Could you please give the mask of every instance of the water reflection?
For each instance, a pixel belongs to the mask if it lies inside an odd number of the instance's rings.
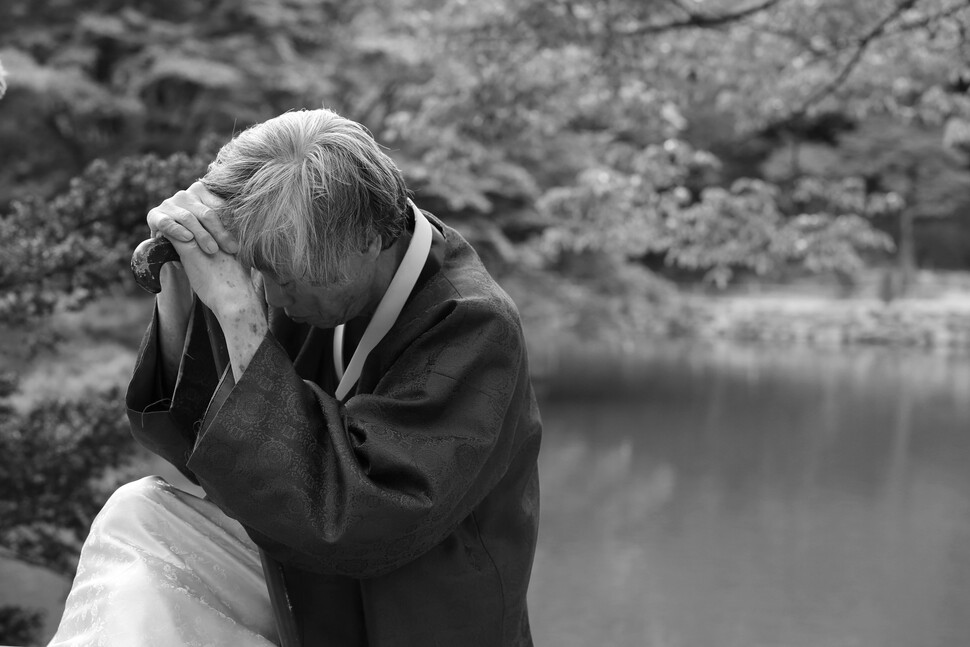
[[[807,647],[855,645],[946,647],[965,644],[970,624],[964,605],[970,590],[970,463],[970,363],[969,359],[874,351],[843,354],[800,352],[769,353],[735,348],[668,348],[618,365],[597,365],[590,356],[543,366],[549,377],[542,404],[546,432],[542,456],[543,520],[530,599],[537,644],[562,646],[621,645],[653,647]]]

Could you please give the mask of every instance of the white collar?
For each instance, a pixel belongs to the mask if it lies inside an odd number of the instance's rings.
[[[377,345],[392,327],[416,284],[422,270],[430,253],[432,238],[432,225],[409,198],[408,203],[414,214],[414,231],[405,255],[400,264],[364,332],[350,361],[345,370],[343,364],[343,347],[344,325],[340,324],[334,329],[333,344],[334,367],[339,380],[335,395],[337,399],[342,401],[358,381],[364,363],[368,355]]]

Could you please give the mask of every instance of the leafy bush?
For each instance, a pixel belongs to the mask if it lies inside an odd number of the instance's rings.
[[[113,164],[96,160],[78,177],[73,180],[66,192],[49,201],[36,198],[14,203],[12,211],[0,220],[0,322],[23,324],[31,319],[48,315],[57,307],[77,307],[113,286],[130,282],[128,266],[132,249],[148,234],[144,219],[148,210],[203,175],[214,145],[207,142],[195,156],[181,153],[164,158],[149,154],[124,158]]]
[[[40,632],[43,625],[43,613],[35,610],[28,610],[12,605],[0,606],[0,639],[4,644],[15,645],[30,645],[39,644],[40,638]]]
[[[638,258],[648,254],[662,254],[670,266],[705,272],[705,279],[723,288],[739,268],[763,275],[794,265],[810,271],[850,275],[864,268],[861,252],[891,250],[891,238],[871,227],[867,205],[856,197],[856,181],[827,187],[826,200],[814,203],[810,212],[801,211],[807,204],[786,199],[778,186],[758,179],[738,179],[725,188],[716,184],[718,160],[707,152],[695,150],[686,143],[670,139],[662,145],[650,145],[639,151],[615,146],[610,165],[585,170],[574,185],[549,190],[538,203],[541,210],[559,223],[544,234],[543,251],[556,262],[565,255],[598,250],[623,258]]]
[[[0,545],[18,560],[48,568],[67,576],[73,575],[81,545],[87,534],[91,521],[112,491],[128,477],[119,467],[131,454],[133,447],[121,403],[122,395],[116,388],[80,401],[44,401],[25,414],[11,413],[0,422],[0,487],[0,515],[5,520],[0,535]]]

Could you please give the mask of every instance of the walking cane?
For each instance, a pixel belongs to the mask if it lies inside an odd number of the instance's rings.
[[[301,647],[293,606],[286,589],[282,566],[260,547],[259,555],[272,607],[276,621],[281,647]],[[161,266],[170,261],[177,261],[179,257],[173,245],[167,239],[158,237],[145,240],[136,247],[131,260],[131,270],[139,286],[155,295],[161,291],[160,276]],[[203,312],[218,375],[222,375],[228,365],[228,351],[216,331],[217,324],[211,311],[205,306]]]

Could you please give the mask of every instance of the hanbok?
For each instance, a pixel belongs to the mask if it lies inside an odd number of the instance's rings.
[[[394,288],[397,272],[379,306],[395,304],[386,319],[376,311],[369,322],[351,321],[345,330],[317,328],[267,304],[269,329],[239,380],[220,368],[221,331],[197,300],[191,314],[175,389],[161,388],[157,311],[143,340],[126,398],[132,433],[138,442],[173,465],[206,492],[206,498],[244,526],[245,532],[282,570],[301,644],[331,647],[460,645],[464,647],[531,647],[526,598],[538,528],[539,498],[537,464],[542,426],[530,379],[524,336],[515,304],[490,277],[473,249],[458,232],[412,205],[414,230],[407,251],[418,250],[418,275]],[[244,625],[255,621],[240,610],[235,584],[230,584],[233,620]],[[226,605],[220,594],[201,596],[218,610]],[[161,534],[176,542],[181,525]],[[253,632],[276,639],[276,633],[260,628]],[[253,644],[227,637],[226,644]],[[253,551],[251,572],[259,571]],[[392,322],[385,332],[376,322]]]
[[[268,647],[275,644],[277,632],[257,549],[239,523],[225,515],[215,504],[180,490],[159,477],[147,477],[118,488],[99,513],[82,548],[78,569],[57,631],[48,647],[142,647],[201,646]]]

